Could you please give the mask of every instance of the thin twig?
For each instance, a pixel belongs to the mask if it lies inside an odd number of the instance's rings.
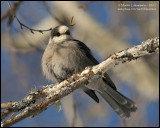
[[[34,35],[34,31],[35,31],[39,32],[43,34],[44,31],[51,31],[52,29],[52,28],[44,30],[40,30],[31,28],[21,22],[15,14],[13,14],[14,18],[16,18],[16,19],[20,25],[21,29],[23,29],[23,27],[24,27],[30,30],[32,34],[33,33]],[[10,8],[10,11],[12,11],[10,3],[7,1],[8,4]]]
[[[13,112],[9,119],[13,118],[13,116],[14,116],[16,112]]]
[[[70,22],[70,26],[74,26],[76,24],[72,22],[74,21],[73,20],[74,16],[72,16]]]
[[[15,31],[20,33],[26,41],[27,44],[41,53],[44,52],[44,49],[43,49],[36,45],[30,42],[29,42],[24,33],[20,32],[19,28],[18,30],[13,24],[13,29],[14,27]]]

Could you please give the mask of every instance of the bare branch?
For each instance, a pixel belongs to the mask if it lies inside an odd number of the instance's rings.
[[[52,28],[44,30],[40,30],[31,28],[21,22],[18,18],[15,13],[12,13],[12,15],[15,19],[16,17],[16,19],[20,25],[21,29],[23,29],[23,27],[24,27],[30,30],[32,34],[33,33],[34,35],[34,31],[35,31],[39,32],[43,34],[44,31],[51,31],[52,29]],[[8,5],[9,5],[11,13],[13,11],[11,7],[12,7],[8,1],[7,0]]]
[[[53,12],[49,6],[46,1],[42,1],[43,5],[44,5],[48,12],[52,17],[54,19],[59,23],[62,24],[64,24],[64,21],[63,21],[54,14],[53,13]]]
[[[1,17],[1,21],[3,22],[6,18],[11,16],[11,12],[13,12],[13,14],[15,14],[19,6],[22,1],[16,1],[16,3],[15,1],[11,7],[10,5],[10,9],[5,12]]]
[[[11,109],[15,111],[16,110],[24,109],[21,113],[1,123],[5,127],[10,126],[30,116],[34,116],[39,114],[45,110],[55,102],[65,96],[69,94],[81,86],[89,83],[93,80],[101,78],[101,75],[109,69],[121,63],[130,62],[131,60],[135,60],[140,57],[145,55],[149,55],[153,53],[159,53],[159,37],[155,37],[155,38],[142,42],[142,44],[127,49],[114,54],[107,59],[101,63],[97,65],[92,67],[88,67],[83,71],[79,73],[73,75],[59,84],[55,85],[51,84],[52,85],[47,86],[40,91],[33,90],[22,100],[12,104],[12,108]],[[36,99],[43,98],[41,97],[45,97],[45,98],[42,102],[35,104],[34,104]],[[33,104],[35,105],[31,106],[32,102]]]
[[[13,110],[9,109],[7,109],[1,112],[1,120],[5,119],[7,116],[13,112]]]
[[[76,24],[74,23],[73,22],[74,16],[72,16],[70,20],[70,26],[74,26]]]

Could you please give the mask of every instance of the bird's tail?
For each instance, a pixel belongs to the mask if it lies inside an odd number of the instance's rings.
[[[104,98],[106,102],[110,103],[109,104],[114,110],[121,118],[126,118],[130,117],[130,113],[133,112],[135,112],[137,109],[136,105],[133,101],[121,94],[119,92],[112,88],[108,85],[104,83],[99,89],[99,94]]]

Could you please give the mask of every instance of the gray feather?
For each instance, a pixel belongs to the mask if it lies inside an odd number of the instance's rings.
[[[89,89],[88,88],[84,86],[83,88],[82,86],[82,90],[87,94],[98,103],[99,103],[99,99],[98,98],[93,90]]]
[[[99,88],[99,91],[98,91],[101,96],[106,100],[115,111],[119,116],[123,118],[130,117],[130,113],[133,112],[134,112],[138,109],[137,108],[134,102],[128,98],[121,94],[120,93],[109,86],[105,84],[101,85],[101,88]]]

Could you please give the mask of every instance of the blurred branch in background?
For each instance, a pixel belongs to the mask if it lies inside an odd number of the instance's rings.
[[[94,1],[89,1],[89,2],[82,4],[81,4],[77,7],[84,9],[86,11],[89,4],[90,4]]]
[[[7,17],[8,19],[8,25],[11,25],[12,23],[17,10],[18,10],[19,6],[22,1],[16,1],[16,3],[15,1],[11,7],[9,4],[10,9],[6,11],[6,12],[2,14],[1,18],[1,22],[3,22]]]
[[[42,2],[45,7],[50,15],[52,16],[53,20],[55,20],[61,24],[65,24],[64,20],[62,20],[56,16],[53,12],[54,12],[47,3],[48,2],[44,1]]]
[[[69,126],[74,127],[82,127],[83,125],[82,119],[81,118],[77,110],[77,108],[79,104],[76,103],[79,101],[75,101],[74,98],[74,93],[72,93],[68,95],[61,99],[62,107],[67,121],[69,125]]]
[[[69,94],[81,86],[92,81],[96,79],[97,80],[101,78],[102,77],[101,75],[112,67],[116,67],[115,66],[120,64],[121,63],[129,62],[133,60],[135,60],[142,56],[147,55],[149,55],[155,53],[159,53],[159,39],[160,38],[156,37],[143,42],[141,44],[134,47],[130,48],[127,49],[114,54],[104,61],[99,64],[95,66],[86,68],[85,70],[79,73],[75,74],[74,74],[66,80],[65,80],[57,85],[49,85],[45,86],[42,90],[31,90],[28,95],[21,100],[22,101],[2,103],[1,106],[2,109],[5,108],[12,111],[12,112],[16,112],[24,109],[24,111],[19,114],[15,116],[12,115],[12,117],[5,121],[1,123],[4,127],[13,125],[14,124],[28,117],[38,115],[48,108],[49,107],[58,100]],[[10,112],[6,112],[6,110],[5,110],[1,112],[2,119],[6,118]],[[40,98],[45,98],[44,100],[39,103],[36,103],[38,99],[42,99]],[[71,117],[75,119],[75,116]],[[33,106],[30,105],[34,104],[33,105]]]

